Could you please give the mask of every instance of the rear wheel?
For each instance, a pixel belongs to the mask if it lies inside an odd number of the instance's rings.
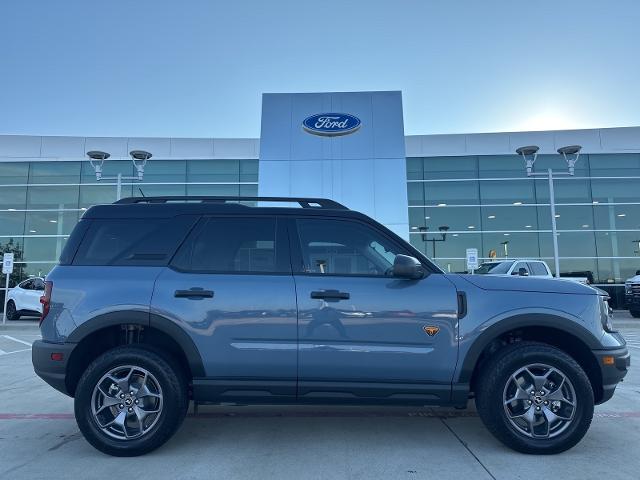
[[[188,402],[186,381],[180,369],[169,359],[154,350],[138,346],[121,346],[108,351],[92,362],[82,376],[77,386],[75,400],[75,415],[79,428],[89,443],[102,452],[117,456],[136,456],[152,451],[166,442],[182,423]]]
[[[490,432],[504,444],[520,452],[535,454],[552,454],[562,452],[576,445],[586,433],[591,423],[594,407],[594,394],[588,378],[580,366],[569,356],[559,349],[543,344],[528,342],[523,342],[510,345],[499,351],[485,364],[477,383],[476,394],[476,403],[479,415]]]
[[[630,313],[632,317],[636,318],[640,318],[640,310],[630,310]]]
[[[7,304],[7,308],[6,315],[8,320],[19,320],[20,316],[20,315],[17,310],[16,306],[13,300],[9,300]]]

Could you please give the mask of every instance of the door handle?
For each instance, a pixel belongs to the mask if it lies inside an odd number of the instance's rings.
[[[176,290],[174,294],[176,298],[214,298],[214,291],[194,287],[188,290]]]
[[[323,299],[340,300],[345,299],[345,300],[350,298],[350,294],[347,292],[343,292],[336,290],[321,290],[319,291],[312,291],[310,295],[311,299]]]

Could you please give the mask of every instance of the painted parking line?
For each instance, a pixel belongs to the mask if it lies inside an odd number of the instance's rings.
[[[32,347],[32,343],[30,342],[19,339],[12,336],[6,335],[1,335],[3,338],[26,345],[30,347]]]
[[[26,348],[28,349],[22,349],[13,351],[5,352],[0,350],[0,356],[5,356],[17,353],[26,352],[31,351],[31,348]]]
[[[478,418],[478,413],[473,411],[447,412],[433,412],[429,411],[421,412],[296,412],[283,412],[248,412],[244,413],[226,412],[203,412],[196,415],[190,413],[187,417],[198,419],[243,418],[408,418],[433,418],[440,419],[463,418]],[[0,420],[68,420],[76,418],[70,413],[0,413]],[[623,412],[594,412],[594,418],[615,419],[640,418],[640,411],[625,411]]]

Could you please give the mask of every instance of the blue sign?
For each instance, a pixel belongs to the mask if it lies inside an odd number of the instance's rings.
[[[315,135],[324,136],[338,136],[350,134],[356,131],[360,128],[361,123],[360,119],[350,114],[334,113],[322,113],[309,116],[303,122],[303,129],[307,132]]]

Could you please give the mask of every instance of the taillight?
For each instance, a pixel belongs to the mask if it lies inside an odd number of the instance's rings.
[[[53,282],[49,281],[44,281],[45,285],[44,294],[40,298],[40,302],[42,305],[42,313],[40,317],[40,326],[43,321],[48,314],[50,309],[51,295],[52,294]]]

